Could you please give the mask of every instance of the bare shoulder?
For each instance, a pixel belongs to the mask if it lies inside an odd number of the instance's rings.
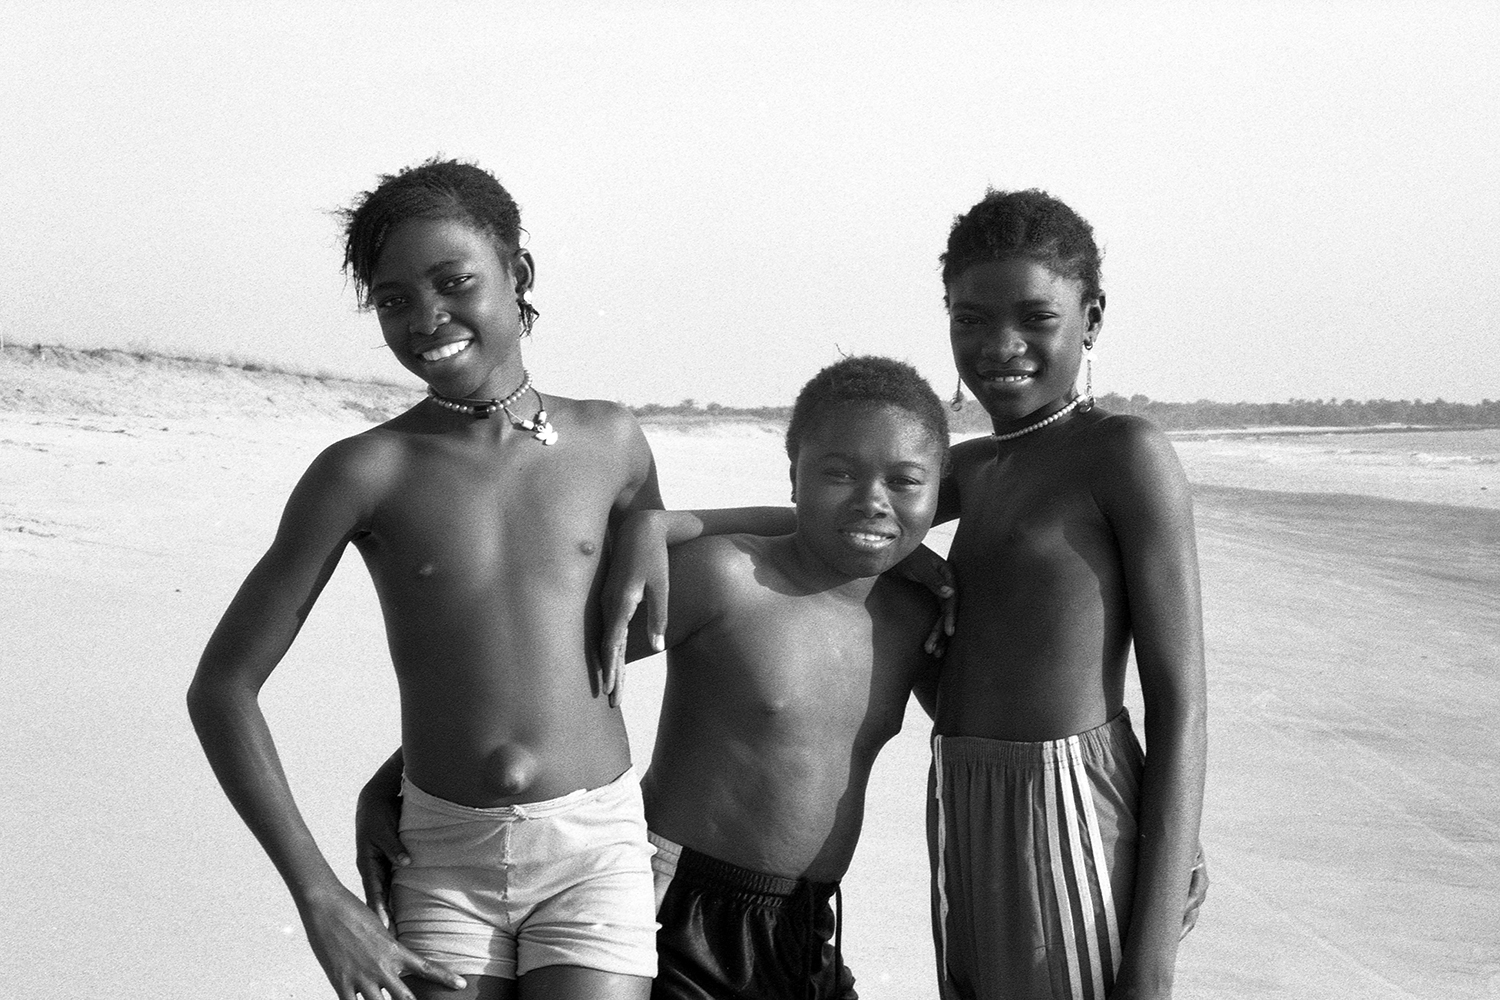
[[[582,400],[549,395],[543,397],[543,402],[555,424],[561,421],[570,428],[596,439],[606,441],[619,441],[633,438],[641,434],[639,423],[631,412],[621,404],[605,400],[591,399]]]
[[[756,603],[761,584],[759,568],[765,563],[767,539],[746,535],[705,535],[669,549],[671,612],[668,619],[667,645],[674,647],[709,624],[738,609],[742,610]]]
[[[382,426],[328,445],[311,463],[289,496],[272,550],[293,561],[323,557],[331,545],[341,543],[369,526],[375,513],[400,482],[409,462],[410,447],[404,442],[409,436]]]
[[[721,534],[703,536],[670,549],[672,593],[685,586],[700,588],[732,606],[742,606],[799,593],[804,589],[794,571],[794,547],[791,536],[763,536],[748,534]]]
[[[768,551],[771,539],[745,534],[720,534],[702,536],[671,548],[669,554],[673,590],[684,587],[723,591],[754,581],[757,569],[775,563]]]
[[[960,475],[993,458],[995,453],[994,444],[987,435],[970,439],[951,446],[949,450],[950,474]]]
[[[879,615],[898,625],[918,629],[924,638],[939,610],[940,605],[936,597],[929,589],[894,572],[887,572],[879,577],[872,594],[879,603]]]
[[[993,444],[987,435],[958,443],[949,447],[947,468],[943,477],[937,514],[934,520],[935,524],[943,523],[959,516],[962,509],[964,495],[977,472],[994,459],[995,452]]]
[[[884,665],[903,676],[903,692],[929,671],[935,670],[938,662],[926,652],[925,641],[940,613],[939,601],[928,589],[889,571],[879,578],[871,595],[870,609],[876,644],[876,666]]]
[[[1094,494],[1103,500],[1136,504],[1145,499],[1187,503],[1188,486],[1181,464],[1169,439],[1155,424],[1139,416],[1095,411],[1080,438]]]
[[[332,488],[377,493],[397,476],[408,462],[409,448],[404,434],[390,426],[389,422],[357,435],[342,439],[325,448],[313,461],[304,477],[304,482],[311,481]]]
[[[652,459],[649,445],[634,415],[623,405],[610,401],[594,399],[581,400],[547,395],[543,400],[553,424],[570,446],[584,445],[585,452],[600,470],[607,467],[619,468],[629,481],[638,485],[649,475]]]

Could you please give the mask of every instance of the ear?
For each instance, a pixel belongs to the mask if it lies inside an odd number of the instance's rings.
[[[533,288],[535,279],[535,266],[534,261],[529,251],[524,249],[516,249],[511,258],[510,267],[515,283],[515,292],[518,297],[522,296]]]
[[[790,499],[794,505],[796,502],[796,463],[792,462],[789,467],[789,476],[792,486]]]
[[[1087,325],[1087,332],[1086,341],[1091,344],[1098,336],[1102,329],[1106,301],[1104,292],[1100,292],[1096,299],[1086,303],[1084,309]]]

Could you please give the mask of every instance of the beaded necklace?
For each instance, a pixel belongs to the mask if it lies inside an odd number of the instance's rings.
[[[534,389],[529,371],[523,369],[523,380],[515,390],[503,399],[452,398],[441,395],[429,386],[428,395],[438,406],[453,412],[470,415],[478,419],[487,419],[498,410],[505,413],[514,428],[530,432],[535,439],[547,446],[557,443],[559,435],[550,422],[539,392]],[[523,397],[529,390],[536,396],[538,409],[531,419],[518,418],[509,407]]]
[[[1050,415],[1021,429],[1003,434],[991,434],[990,438],[996,442],[1008,441],[1031,433],[1041,429],[1059,420],[1076,409],[1080,409],[1085,412],[1092,408],[1094,400],[1091,396],[1081,396],[1075,398],[1064,407]]]

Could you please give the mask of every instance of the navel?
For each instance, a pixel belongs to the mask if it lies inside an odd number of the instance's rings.
[[[500,797],[508,797],[524,793],[534,782],[538,768],[538,762],[534,754],[521,745],[503,744],[490,752],[486,778],[487,785]]]
[[[597,543],[591,540],[585,540],[578,543],[578,550],[583,554],[587,556],[592,556],[597,552],[598,548]]]
[[[432,576],[435,572],[435,565],[429,561],[418,566],[415,570],[413,575],[419,579],[425,579]]]

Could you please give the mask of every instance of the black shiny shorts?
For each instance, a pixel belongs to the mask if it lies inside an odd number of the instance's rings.
[[[788,879],[744,869],[684,847],[658,913],[658,972],[651,995],[654,1000],[725,1000],[783,998],[790,1000],[857,1000],[853,975],[842,962],[840,934],[841,913],[836,916],[832,903],[838,893],[838,883]]]

